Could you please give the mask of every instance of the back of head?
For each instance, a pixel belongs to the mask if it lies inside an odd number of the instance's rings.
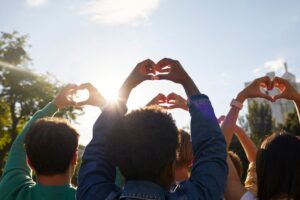
[[[237,154],[232,151],[228,151],[228,155],[230,158],[235,167],[236,170],[240,178],[242,178],[243,170],[243,166],[242,162],[240,158]]]
[[[46,118],[39,120],[34,124],[33,124],[30,129],[27,133],[24,140],[26,152],[30,163],[38,175],[46,175],[46,176],[58,174],[62,174],[66,173],[69,168],[75,152],[77,151],[78,143],[78,137],[79,135],[75,129],[70,126],[66,120],[58,118]]]
[[[172,183],[174,179],[174,170],[172,170],[176,157],[176,151],[178,144],[178,133],[177,128],[171,115],[156,107],[148,107],[133,111],[121,119],[108,134],[106,144],[106,152],[110,161],[115,165],[119,167],[126,180],[126,181],[135,180],[142,180],[154,182],[164,187],[169,187]]]
[[[281,134],[273,134],[265,139],[262,143],[260,148],[257,154],[257,166],[256,166],[258,186],[258,197],[260,200],[279,199],[283,198],[290,199],[300,199],[300,155],[300,139],[293,135],[285,133]]]
[[[192,149],[191,136],[185,131],[181,129],[179,131],[179,146],[177,154],[176,165],[176,167],[188,167],[192,164],[193,158],[193,153]]]

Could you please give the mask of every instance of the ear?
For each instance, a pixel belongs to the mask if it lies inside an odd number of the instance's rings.
[[[71,165],[74,166],[77,164],[78,154],[78,150],[76,150],[73,155],[71,162]]]
[[[31,163],[31,162],[26,154],[26,161],[29,166],[32,170],[35,170]]]

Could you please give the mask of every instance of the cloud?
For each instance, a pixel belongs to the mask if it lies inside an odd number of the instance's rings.
[[[264,63],[264,68],[270,71],[272,71],[276,72],[284,68],[284,63],[286,62],[285,59],[281,58],[276,58],[278,59],[268,61]]]
[[[88,15],[91,20],[98,23],[110,25],[115,24],[126,24],[135,25],[139,23],[144,20],[147,20],[149,17],[155,10],[158,7],[160,0],[90,0],[82,8],[79,14]]]
[[[267,61],[261,66],[257,67],[252,70],[252,73],[256,76],[260,76],[264,74],[265,73],[271,72],[275,72],[277,74],[283,73],[284,71],[284,63],[287,61],[283,58],[279,57],[279,58],[272,60]]]
[[[42,5],[46,3],[47,3],[48,0],[26,0],[27,5],[29,5],[31,7],[37,7]]]

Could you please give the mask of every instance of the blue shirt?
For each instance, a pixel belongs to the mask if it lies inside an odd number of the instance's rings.
[[[104,146],[105,136],[114,125],[114,123],[126,113],[127,109],[125,105],[108,104],[93,126],[93,138],[86,148],[83,156],[78,178],[79,184],[77,191],[77,199],[84,200],[92,200],[99,199],[103,200],[126,199],[160,200],[167,199],[187,199],[191,200],[198,199],[206,199],[213,200],[222,198],[224,191],[228,170],[226,162],[226,143],[209,100],[207,96],[202,94],[190,97],[188,104],[191,117],[191,133],[194,158],[194,164],[192,169],[191,176],[188,180],[181,183],[174,192],[165,191],[162,187],[154,183],[145,181],[127,181],[123,189],[114,184],[116,173],[115,167],[109,163],[105,155]]]

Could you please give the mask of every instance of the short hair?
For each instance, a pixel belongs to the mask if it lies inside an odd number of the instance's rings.
[[[176,159],[176,150],[178,146],[178,131],[174,121],[170,114],[156,106],[151,106],[135,110],[121,118],[108,134],[106,138],[106,154],[110,162],[119,167],[121,172],[127,181],[132,180],[145,180],[159,184],[161,176],[163,176],[165,168],[171,163],[173,164]],[[170,185],[174,179],[174,171],[171,177],[167,177],[172,179]]]
[[[299,188],[300,184],[300,140],[295,136],[291,134],[287,133],[283,133],[279,134],[273,134],[266,138],[262,143],[257,153],[256,164],[258,191],[257,195],[259,199],[263,200],[268,199],[277,199],[281,198],[296,199],[300,199],[300,192]]]
[[[237,154],[232,151],[228,151],[228,155],[233,163],[234,166],[240,178],[242,177],[243,171],[243,164],[240,158]]]
[[[182,129],[179,129],[178,133],[179,143],[179,147],[177,151],[176,167],[187,167],[191,165],[193,161],[193,152],[192,148],[191,137],[187,132]]]
[[[32,166],[37,174],[38,175],[52,175],[66,173],[69,167],[72,160],[73,156],[77,149],[78,145],[78,141],[79,135],[75,129],[70,126],[68,122],[64,119],[60,118],[43,118],[34,123],[30,128],[26,135],[24,140],[26,153],[29,159]]]

